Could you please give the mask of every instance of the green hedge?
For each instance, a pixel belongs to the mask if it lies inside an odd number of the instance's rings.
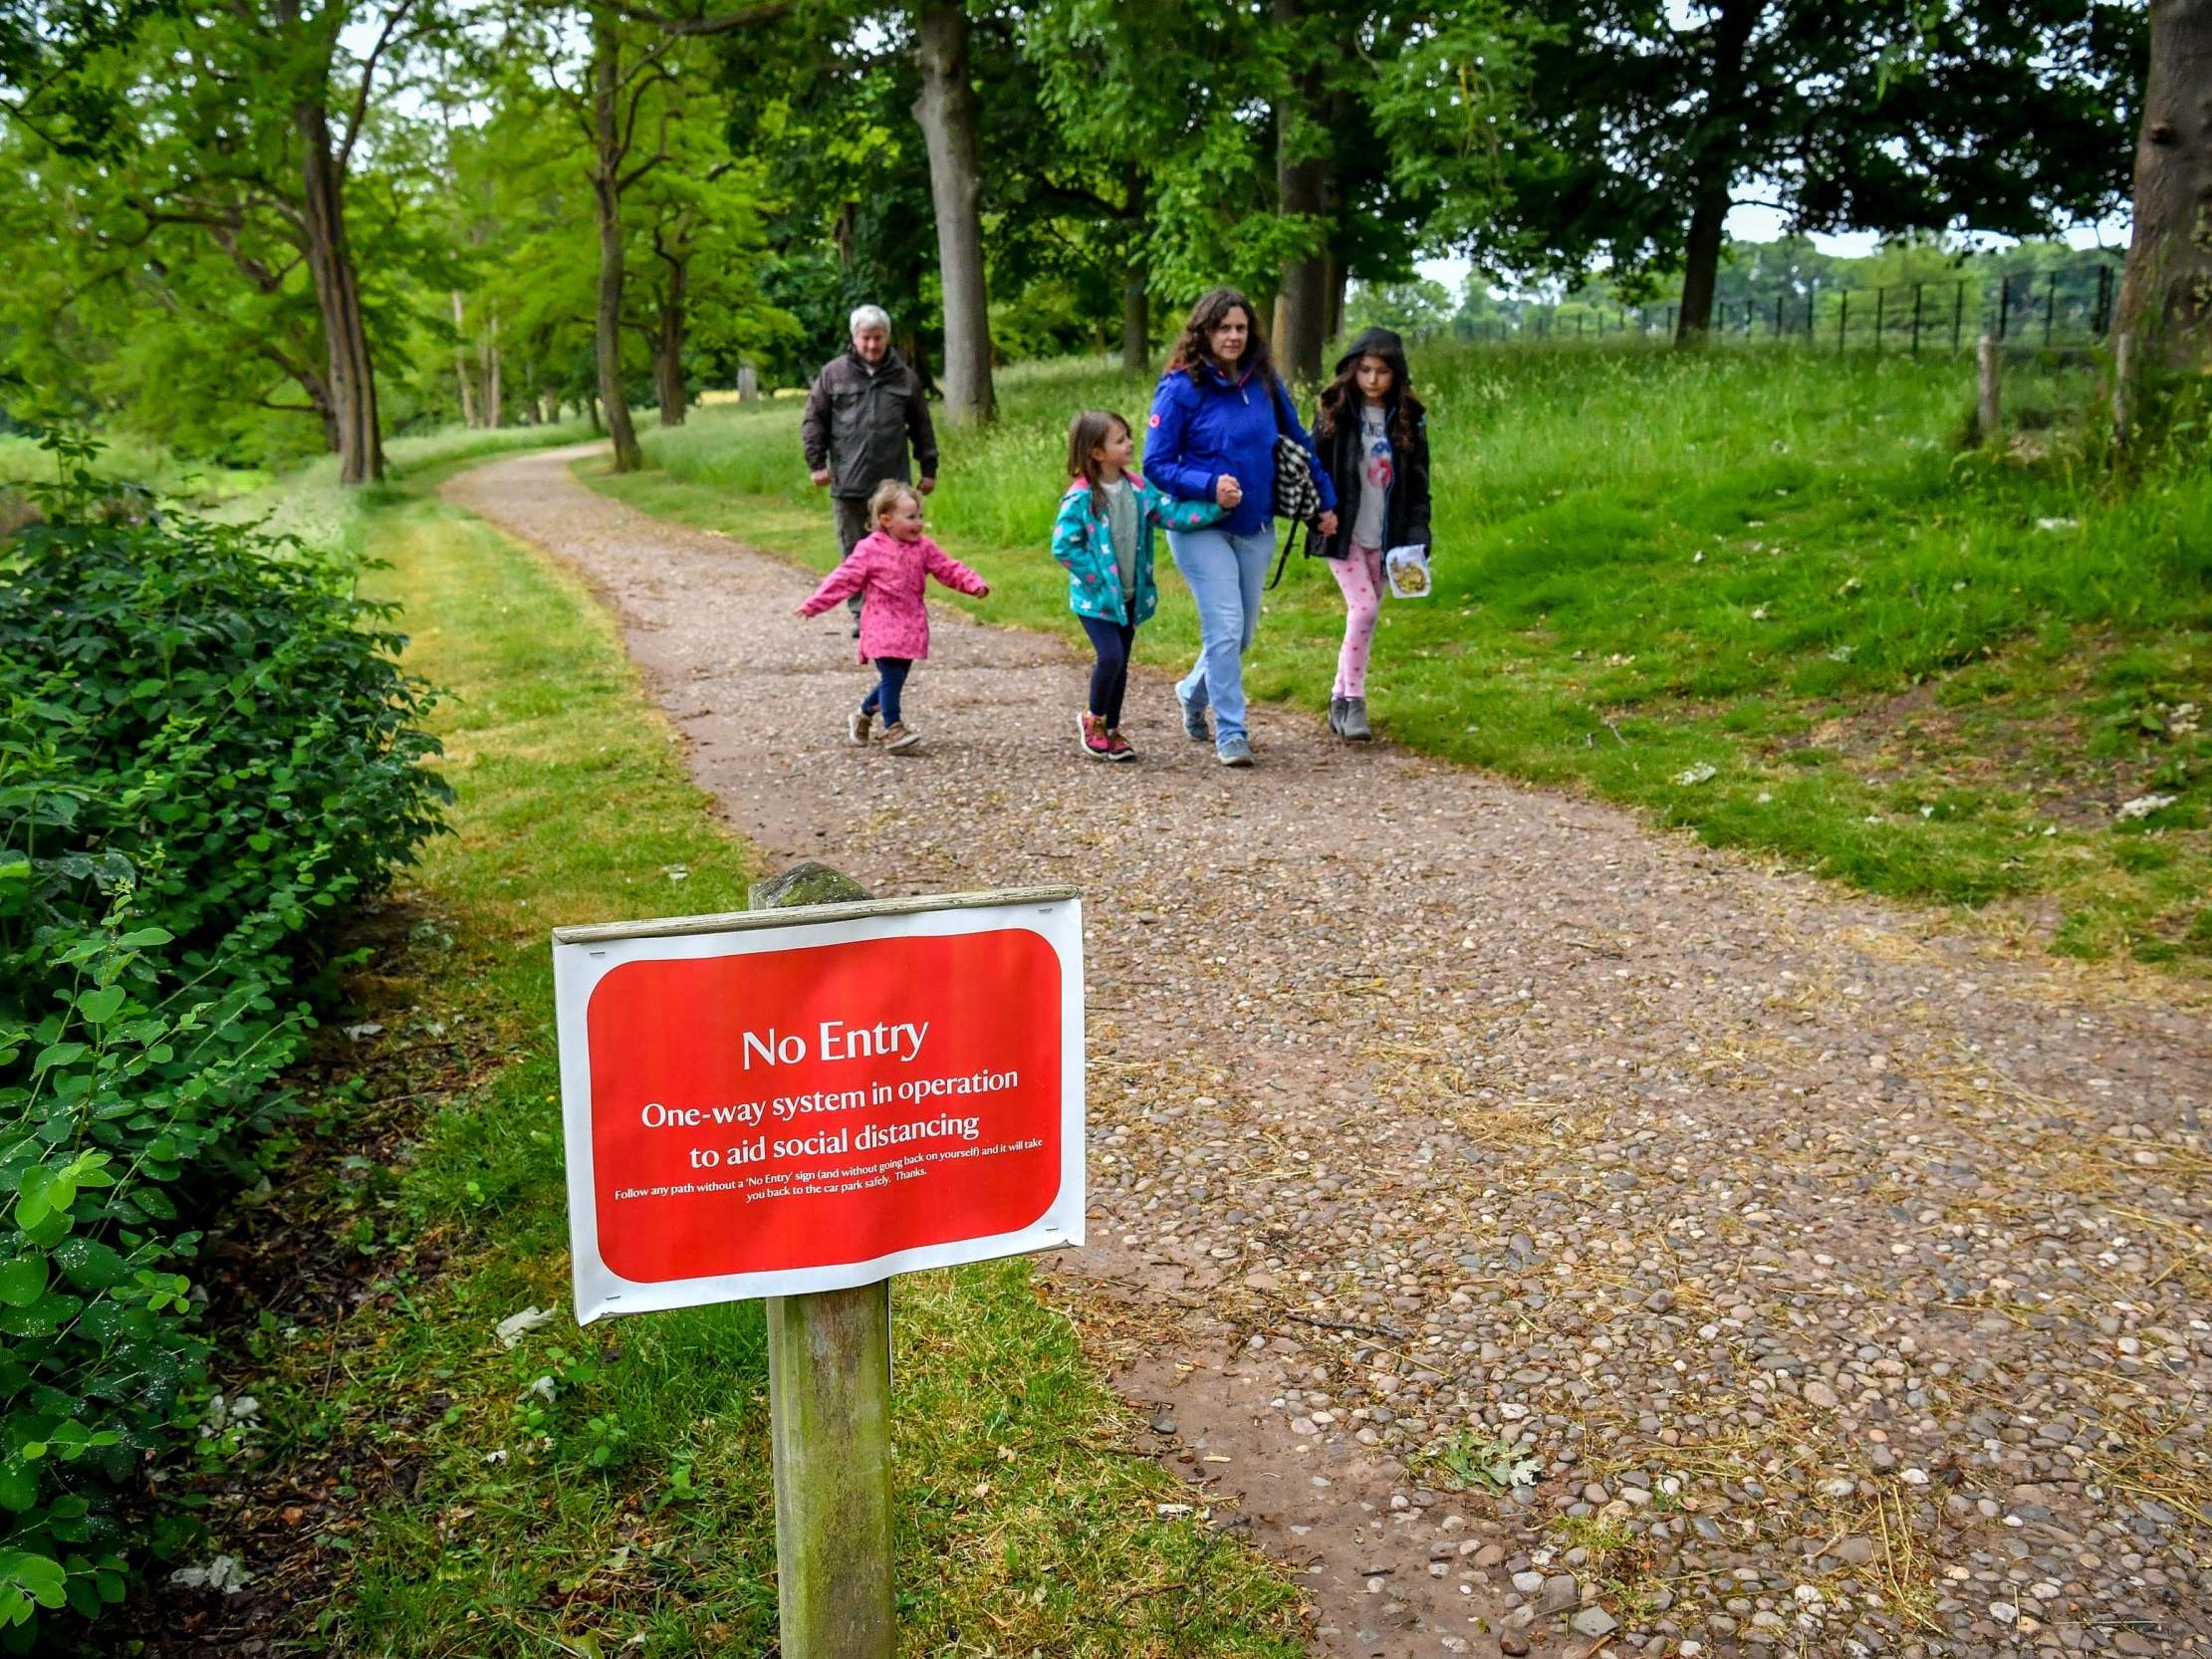
[[[275,1081],[314,1024],[304,991],[339,912],[374,890],[440,827],[446,786],[420,764],[437,746],[419,727],[430,690],[400,671],[385,608],[358,598],[350,566],[255,529],[182,518],[82,475],[45,496],[44,517],[0,545],[0,1648],[26,1652],[55,1612],[90,1618],[125,1594],[127,1489],[143,1490],[146,1460],[186,1438],[206,1356],[186,1268],[209,1210],[250,1171],[251,1139],[284,1109]]]

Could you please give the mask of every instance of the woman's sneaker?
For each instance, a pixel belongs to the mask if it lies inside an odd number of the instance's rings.
[[[1117,729],[1109,729],[1106,734],[1110,759],[1116,762],[1134,762],[1137,758],[1137,753]]]
[[[1102,717],[1083,712],[1079,717],[1079,739],[1084,752],[1093,759],[1107,760],[1113,758],[1111,745]]]
[[[1241,736],[1233,736],[1224,740],[1218,747],[1217,758],[1220,764],[1227,767],[1242,768],[1253,766],[1253,754],[1247,739]]]
[[[901,721],[884,726],[880,738],[883,747],[894,752],[908,749],[921,742],[921,734]]]
[[[869,712],[862,710],[856,712],[850,717],[848,727],[850,739],[856,744],[865,745],[869,740],[873,717]]]
[[[1177,700],[1181,713],[1183,728],[1188,738],[1195,742],[1212,742],[1212,733],[1208,720],[1205,706],[1201,704],[1195,705],[1184,699],[1178,691]]]

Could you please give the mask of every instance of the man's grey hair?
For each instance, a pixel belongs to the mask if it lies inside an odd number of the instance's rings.
[[[848,331],[855,337],[864,330],[879,329],[888,332],[892,324],[889,315],[880,307],[871,304],[858,307],[851,314]]]

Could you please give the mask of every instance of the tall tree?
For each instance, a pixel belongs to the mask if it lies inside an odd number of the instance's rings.
[[[365,301],[351,184],[383,98],[414,45],[442,24],[430,0],[333,0],[319,8],[294,0],[199,6],[176,0],[141,20],[134,34],[71,64],[65,72],[121,96],[62,101],[75,114],[66,131],[42,119],[37,101],[17,124],[40,136],[56,169],[71,164],[83,208],[78,223],[109,259],[108,278],[135,286],[176,318],[226,309],[207,274],[228,265],[231,307],[265,323],[297,314],[289,303],[303,283],[313,299],[313,325],[255,337],[247,355],[275,362],[300,386],[338,455],[342,482],[358,485],[381,477],[382,457],[371,322]],[[85,109],[106,110],[111,125],[96,136],[84,131]],[[378,203],[370,217],[388,228],[396,212]]]
[[[1299,237],[1284,257],[1276,311],[1274,349],[1278,364],[1294,378],[1318,380],[1329,323],[1329,215],[1332,173],[1324,52],[1318,30],[1299,26],[1308,20],[1307,0],[1272,0],[1275,23],[1288,47],[1284,82],[1275,100],[1277,209]]]
[[[937,232],[944,323],[943,387],[945,414],[955,421],[990,421],[996,412],[981,212],[982,179],[977,137],[978,105],[969,64],[970,24],[963,0],[917,0],[913,16],[914,48],[921,81],[913,112],[927,150]]]
[[[530,80],[569,109],[584,130],[588,151],[587,172],[594,201],[598,268],[594,313],[598,389],[617,473],[639,470],[644,464],[621,373],[627,273],[624,198],[631,189],[671,158],[671,128],[683,118],[681,100],[670,95],[705,75],[701,60],[680,50],[691,41],[748,32],[775,22],[791,10],[792,0],[772,0],[727,13],[675,5],[663,10],[622,0],[588,0],[582,9],[587,51],[578,55],[566,10],[525,12],[532,44]]]
[[[2149,56],[2139,131],[2133,158],[2133,229],[2113,325],[2115,333],[2135,333],[2172,368],[2212,369],[2212,0],[2151,0]]]
[[[1751,194],[1782,210],[1790,230],[1972,230],[2024,236],[2106,214],[2120,201],[2124,107],[2138,81],[2141,12],[2127,0],[1539,0],[1530,68],[1532,142],[1518,148],[1502,212],[1466,230],[1461,245],[1479,260],[1503,269],[1578,272],[1600,258],[1619,272],[1678,269],[1684,274],[1678,338],[1692,342],[1706,333],[1728,211]]]

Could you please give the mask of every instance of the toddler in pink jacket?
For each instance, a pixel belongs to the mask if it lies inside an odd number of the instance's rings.
[[[929,576],[958,591],[980,597],[989,592],[987,583],[924,536],[921,497],[904,482],[885,480],[870,497],[869,512],[873,528],[798,609],[799,616],[815,616],[856,592],[861,594],[859,657],[875,665],[879,679],[847,725],[853,742],[865,744],[878,713],[883,723],[879,741],[890,751],[906,751],[920,741],[920,734],[901,720],[901,693],[911,666],[928,653],[928,620],[923,594]]]

